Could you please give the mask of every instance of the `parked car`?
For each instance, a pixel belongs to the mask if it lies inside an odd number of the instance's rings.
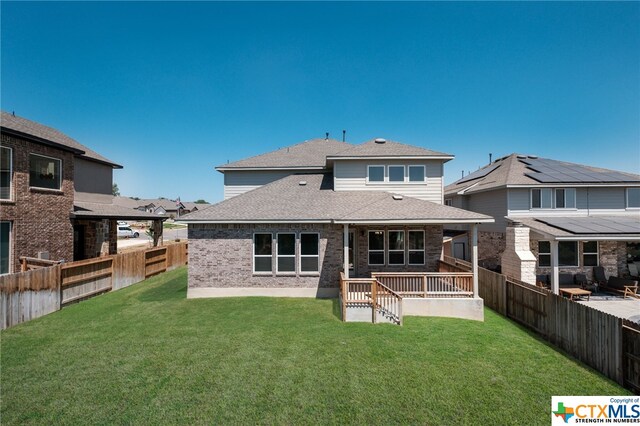
[[[139,237],[139,233],[135,231],[134,231],[128,226],[118,226],[117,236],[119,237],[128,238],[137,238]]]
[[[119,221],[117,222],[118,226],[129,226],[129,224],[125,221]]]

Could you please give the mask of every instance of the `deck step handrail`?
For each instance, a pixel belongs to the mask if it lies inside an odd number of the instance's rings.
[[[379,315],[387,316],[392,321],[401,326],[403,322],[402,305],[402,296],[392,290],[376,279],[374,279],[372,285],[373,295],[372,293],[373,307],[373,322],[377,324]]]

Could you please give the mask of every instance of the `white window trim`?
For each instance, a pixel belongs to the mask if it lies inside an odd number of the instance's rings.
[[[299,244],[300,246],[298,250],[299,254],[298,265],[298,269],[301,275],[319,275],[320,271],[320,233],[316,232],[300,232],[299,237]],[[306,255],[302,254],[302,235],[317,235],[318,239],[317,254],[315,255]],[[315,271],[302,271],[302,258],[318,258],[318,263],[317,261],[318,269]]]
[[[12,221],[6,220],[2,220],[0,223],[8,223],[9,225],[9,230],[8,257],[8,269],[6,274],[11,274],[13,271],[13,240],[12,236],[13,232],[13,225]],[[0,276],[5,275],[5,274],[0,273]]]
[[[295,276],[297,271],[296,270],[296,266],[297,236],[295,232],[280,232],[276,234],[275,252],[276,262],[276,275],[290,275]],[[294,255],[280,255],[278,251],[278,246],[279,244],[278,239],[279,235],[293,235],[294,239]],[[279,271],[279,264],[278,260],[280,257],[287,258],[294,258],[294,271]]]
[[[425,230],[408,230],[406,243],[407,247],[407,265],[424,265],[426,262],[426,249]],[[409,234],[413,232],[417,232],[422,233],[423,237],[423,249],[410,249],[410,239]],[[423,252],[423,263],[411,263],[411,258],[410,256],[411,252]]]
[[[577,192],[575,188],[553,188],[552,204],[554,209],[565,210],[577,210]],[[560,190],[564,192],[564,201],[565,207],[557,207],[557,201],[556,192]],[[567,191],[572,189],[573,195],[573,203],[574,207],[566,207],[568,198],[567,197]]]
[[[273,234],[269,232],[254,232],[252,242],[252,250],[253,272],[254,275],[273,275],[273,246],[274,248]],[[271,245],[272,249],[270,255],[257,255],[255,251],[255,245],[256,235],[260,235],[270,235],[271,239]],[[271,271],[256,271],[255,267],[256,261],[255,263],[256,257],[266,258],[267,257],[271,258]]]
[[[385,265],[384,261],[386,256],[385,257],[386,247],[386,231],[379,229],[377,230],[369,230],[367,234],[367,262],[368,266],[383,266]],[[383,233],[383,250],[378,250],[380,249],[372,250],[370,248],[370,237],[369,239],[370,233],[381,232]],[[370,262],[370,258],[369,254],[372,252],[382,252],[383,256],[383,263],[372,264],[368,262]]]
[[[582,255],[580,260],[582,261],[582,265],[583,267],[587,267],[600,266],[599,261],[599,249],[600,249],[599,245],[600,245],[598,241],[583,241],[582,244]],[[596,255],[596,265],[585,266],[584,257],[586,255]],[[596,252],[585,252],[584,250],[585,244],[583,244],[587,242],[595,242],[596,244]]]
[[[390,238],[390,234],[393,232],[401,232],[403,235],[403,250],[396,250],[398,249],[391,250],[389,242],[387,239],[386,261],[388,266],[399,266],[406,265],[407,261],[407,247],[406,232],[403,230],[393,229],[389,229],[386,233],[386,239]],[[403,263],[390,263],[390,255],[393,251],[394,253],[403,252]]]
[[[29,153],[28,161],[30,166],[28,167],[29,173],[29,188],[31,188],[48,191],[62,191],[63,169],[63,163],[62,159],[48,156],[36,153]],[[58,161],[60,164],[60,173],[58,181],[58,188],[48,188],[35,186],[31,185],[30,175],[31,173],[31,163],[30,159],[32,155],[35,156],[46,158]]]
[[[407,182],[413,184],[424,184],[427,182],[426,171],[426,166],[424,165],[408,165],[407,168]],[[410,178],[411,174],[410,173],[410,169],[413,168],[418,168],[416,167],[422,168],[422,174],[423,180],[421,181],[411,181]]]
[[[387,171],[386,175],[387,179],[387,182],[391,184],[395,184],[404,183],[408,181],[407,174],[407,168],[405,165],[393,164],[389,164],[391,165],[387,165]],[[401,167],[403,171],[403,179],[400,181],[391,181],[390,174],[390,173],[391,168],[399,168]]]
[[[13,201],[13,149],[10,147],[2,146],[1,148],[9,150],[9,197],[7,198],[0,198],[0,201]]]
[[[626,188],[625,191],[625,208],[629,210],[640,210],[640,206],[629,206],[629,191],[634,189],[640,191],[640,187],[636,188]]]
[[[553,189],[551,188],[531,188],[530,193],[530,209],[533,210],[552,210],[555,202],[554,197],[555,193]],[[542,207],[542,191],[546,189],[550,190],[551,195],[550,206],[548,207]],[[533,204],[533,192],[537,190],[537,191],[540,191],[540,207],[534,207]]]
[[[551,252],[552,248],[551,246],[551,242],[546,240],[539,240],[538,243],[538,260],[537,258],[538,263],[538,267],[546,267],[544,268],[552,267],[552,259]],[[548,242],[549,244],[549,252],[541,252],[540,249],[540,242]],[[540,256],[542,255],[549,256],[549,265],[541,265],[540,260]]]
[[[387,180],[386,172],[386,168],[385,165],[375,164],[370,164],[372,165],[367,165],[367,170],[366,183],[369,184],[384,184]],[[383,170],[383,180],[381,181],[370,181],[369,176],[370,178],[370,168],[372,168],[373,167],[381,167]]]

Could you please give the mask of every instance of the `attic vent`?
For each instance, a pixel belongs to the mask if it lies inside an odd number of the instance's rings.
[[[299,181],[299,185],[301,186],[305,186],[307,185],[307,181],[306,181],[302,180],[304,181]]]
[[[395,200],[402,200],[403,198],[403,196],[401,195],[394,195],[391,197]]]
[[[532,159],[536,159],[539,157],[535,155],[529,155],[528,158]]]
[[[525,159],[528,157],[525,155],[517,155],[517,158],[520,159]]]
[[[386,143],[386,139],[382,138],[376,138],[374,141],[375,143],[382,144]]]

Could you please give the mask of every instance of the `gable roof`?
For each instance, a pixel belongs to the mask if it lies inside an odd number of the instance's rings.
[[[511,186],[524,186],[575,185],[603,185],[615,183],[623,183],[640,184],[640,175],[556,160],[518,154],[514,153],[508,156],[501,158],[471,174],[460,179],[445,187],[445,195],[454,195],[461,192],[467,194]]]
[[[253,223],[257,222],[280,223],[306,222],[315,223],[461,223],[493,222],[493,218],[482,214],[446,206],[405,196],[400,199],[394,199],[393,194],[381,191],[333,191],[333,179],[331,174],[295,174],[242,194],[181,217],[180,221],[191,222],[220,223]]]
[[[427,149],[420,147],[405,144],[380,138],[376,138],[368,141],[361,144],[352,146],[337,153],[328,155],[328,159],[361,158],[381,157],[392,158],[419,157],[419,158],[430,157],[441,159],[449,160],[455,157],[452,155]]]
[[[239,169],[316,169],[320,170],[324,168],[326,163],[326,156],[344,150],[349,144],[332,139],[312,139],[301,143],[266,153],[219,166],[215,169],[221,171]]]
[[[79,156],[79,157],[109,165],[115,168],[122,168],[122,166],[115,163],[83,145],[61,132],[55,129],[15,115],[2,111],[0,123],[2,130],[31,140],[35,142],[53,146],[70,151]]]

